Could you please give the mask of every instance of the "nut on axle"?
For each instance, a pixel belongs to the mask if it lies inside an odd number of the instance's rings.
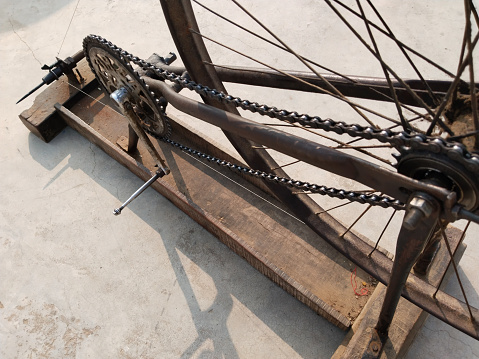
[[[434,198],[427,194],[422,192],[415,192],[407,204],[406,213],[403,221],[403,225],[406,229],[410,230],[414,230],[419,224],[422,220],[429,217],[433,212],[437,206],[437,202]]]

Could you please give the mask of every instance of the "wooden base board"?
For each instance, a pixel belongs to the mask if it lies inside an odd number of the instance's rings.
[[[280,203],[237,175],[219,168],[213,170],[182,152],[174,149],[163,143],[157,143],[157,148],[172,169],[172,174],[154,183],[152,187],[172,202],[274,282],[318,313],[342,329],[348,329],[354,321],[353,329],[348,337],[350,344],[355,342],[360,325],[364,329],[368,320],[356,320],[361,312],[361,318],[369,318],[379,303],[383,290],[381,286],[374,290],[376,285],[361,269],[357,270],[357,283],[365,283],[372,296],[356,297],[351,287],[351,273],[355,266],[334,250],[307,227],[287,214]],[[153,168],[151,159],[140,142],[136,152],[129,156],[116,143],[128,134],[127,121],[109,108],[98,102],[108,103],[109,99],[100,92],[85,61],[81,61],[78,66],[86,81],[82,86],[95,100],[85,96],[71,100],[79,93],[64,80],[54,83],[38,96],[33,106],[20,115],[22,122],[36,135],[48,142],[67,124],[102,149],[113,158],[144,180],[150,178]],[[218,157],[237,162],[235,159],[188,129],[175,122],[171,125],[174,133],[180,136],[177,140]],[[423,312],[405,300],[401,300],[400,308],[404,305],[408,307],[402,320],[416,326],[422,325]],[[404,351],[411,337],[399,340],[399,353]],[[337,355],[352,353],[346,344],[338,349]],[[403,326],[402,331],[411,331]],[[267,198],[267,202],[260,198]],[[398,348],[395,341],[394,348]]]
[[[262,273],[318,313],[342,329],[348,329],[366,304],[368,297],[356,297],[351,286],[351,271],[356,267],[332,248],[305,225],[288,214],[280,203],[231,171],[220,168],[211,169],[181,151],[162,142],[155,145],[167,162],[173,173],[157,181],[153,187],[218,238]],[[56,109],[65,122],[145,181],[154,169],[151,159],[140,141],[137,151],[130,156],[117,145],[117,141],[129,133],[126,119],[101,103],[108,103],[109,99],[94,85],[88,96],[84,96],[68,103],[68,107],[59,105],[67,100],[60,96]],[[172,123],[174,139],[227,160],[236,160],[219,149],[211,145],[201,137],[178,124]],[[68,83],[55,83],[38,96],[31,110],[21,114],[23,122],[32,118],[25,113],[51,113],[51,101],[45,102],[44,98],[55,99],[56,95],[69,90],[57,88],[60,86],[69,87]],[[358,267],[357,274],[357,283],[365,283],[371,294],[376,284]],[[48,128],[51,116],[41,121],[35,120],[40,129]],[[90,71],[80,63],[78,67],[85,72]],[[81,74],[86,79],[87,74]]]
[[[55,103],[67,104],[75,100],[76,97],[84,91],[88,91],[96,81],[92,82],[95,78],[94,74],[90,70],[86,60],[82,60],[77,65],[77,69],[82,75],[82,80],[77,82],[72,80],[65,76],[61,76],[59,80],[55,81],[44,90],[38,94],[32,106],[28,109],[22,112],[18,117],[29,130],[44,141],[48,143],[59,133],[64,129],[66,125],[54,108]]]

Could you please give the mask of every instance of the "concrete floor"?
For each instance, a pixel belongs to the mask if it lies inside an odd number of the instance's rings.
[[[141,181],[71,129],[66,129],[48,145],[29,133],[16,116],[33,103],[33,96],[16,106],[16,101],[39,82],[44,75],[39,66],[54,61],[55,56],[66,57],[80,49],[82,38],[89,33],[101,35],[134,53],[146,58],[154,51],[166,52],[174,50],[157,0],[132,1],[120,0],[99,1],[37,0],[0,1],[0,89],[2,108],[0,116],[0,147],[0,357],[6,358],[329,358],[346,335],[270,282],[156,192],[148,190],[118,218],[111,215],[111,210],[141,185]],[[429,318],[411,348],[407,358],[479,358],[479,343],[433,318]],[[443,30],[435,32],[442,42],[438,54],[455,64],[454,48],[459,45],[448,38],[459,25],[448,18],[453,15],[446,0],[432,4],[419,3],[405,8],[382,5],[399,18],[435,9],[439,17],[436,22],[429,16],[427,23],[414,22],[403,28],[413,34],[427,33],[424,27],[443,25]],[[460,265],[460,272],[467,287],[473,291],[471,300],[477,308],[479,301],[477,227],[466,239],[468,249]],[[360,63],[346,56],[339,61],[352,73],[368,74],[369,63]],[[324,15],[308,10],[309,18],[297,26],[316,26],[315,18]],[[338,53],[332,38],[328,44],[321,43],[322,52]],[[327,17],[320,20],[327,32],[336,29]],[[309,42],[293,37],[290,41],[308,49]],[[458,284],[449,284],[448,291],[458,293]],[[299,8],[313,5],[306,1]],[[297,7],[288,9],[291,14],[296,12]]]

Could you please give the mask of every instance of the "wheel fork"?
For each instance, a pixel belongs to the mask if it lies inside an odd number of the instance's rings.
[[[407,280],[409,273],[423,251],[428,242],[429,238],[433,235],[439,219],[440,209],[439,202],[431,196],[421,192],[416,192],[410,198],[406,212],[397,241],[395,258],[383,303],[376,326],[371,332],[371,337],[368,344],[365,348],[362,358],[378,358],[381,354],[383,348],[388,336],[388,331],[398,304],[403,289]]]

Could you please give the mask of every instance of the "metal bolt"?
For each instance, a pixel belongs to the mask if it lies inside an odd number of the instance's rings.
[[[403,221],[403,225],[406,229],[411,230],[415,229],[422,220],[430,216],[434,210],[434,205],[432,201],[427,194],[423,193],[417,193],[409,202],[407,207],[407,211]]]
[[[373,342],[371,345],[371,347],[372,351],[377,352],[378,352],[380,347],[379,346],[377,342]]]
[[[129,95],[128,90],[124,87],[120,87],[122,88],[118,89],[110,94],[110,98],[122,109],[124,108],[125,104],[129,99]]]

